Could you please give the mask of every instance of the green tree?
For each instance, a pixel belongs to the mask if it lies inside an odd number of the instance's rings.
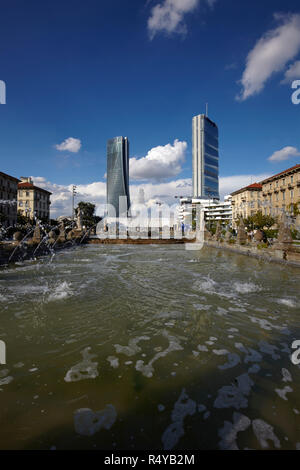
[[[82,221],[83,225],[87,228],[89,228],[93,226],[98,223],[101,219],[102,218],[95,215],[95,210],[96,206],[94,204],[87,202],[82,201],[78,203],[78,207],[76,209],[76,216],[78,212],[79,207],[80,208],[82,215]]]
[[[258,229],[262,230],[265,228],[269,229],[276,223],[276,219],[273,217],[269,215],[263,215],[262,211],[258,211],[258,212],[244,219],[244,223],[247,230],[250,231]]]
[[[24,225],[24,226],[33,222],[32,221],[29,217],[24,216],[22,213],[22,211],[18,211],[17,216],[17,223],[20,225]]]

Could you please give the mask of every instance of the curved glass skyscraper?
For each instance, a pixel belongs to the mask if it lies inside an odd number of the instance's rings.
[[[218,126],[205,115],[200,115],[193,117],[192,126],[193,166],[193,198],[204,198],[208,199],[215,198],[219,199],[219,154],[218,131]]]
[[[115,217],[126,216],[130,206],[129,185],[129,142],[127,137],[116,137],[107,141],[107,203],[113,206],[116,212]],[[125,200],[124,195],[128,198],[124,206],[120,207],[120,197],[123,197],[122,202]],[[109,216],[114,215],[109,212]]]

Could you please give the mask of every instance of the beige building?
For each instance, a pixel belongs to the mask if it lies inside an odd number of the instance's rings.
[[[262,186],[263,214],[277,216],[283,211],[293,214],[293,205],[299,203],[300,203],[300,163],[284,171],[264,180],[261,182]]]
[[[239,217],[246,218],[261,210],[264,215],[278,216],[284,211],[293,214],[293,208],[295,204],[299,203],[300,210],[300,164],[298,164],[282,172],[268,178],[259,183],[255,183],[232,193],[233,222],[233,226],[236,226],[236,222]]]
[[[236,191],[231,194],[232,198],[231,201],[232,209],[232,213],[233,227],[236,228],[236,224],[237,220],[241,217],[246,218],[254,214],[260,210],[262,210],[262,201],[263,203],[262,194],[262,183],[255,183]]]
[[[4,173],[0,171],[0,225],[6,227],[15,225],[17,221],[17,196],[18,184],[20,180]]]
[[[34,185],[32,179],[27,177],[21,177],[21,181],[18,185],[18,211],[24,216],[31,218],[38,217],[39,219],[50,220],[50,199],[51,193],[44,189],[38,187]]]

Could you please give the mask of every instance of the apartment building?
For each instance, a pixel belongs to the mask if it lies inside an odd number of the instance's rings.
[[[0,225],[6,227],[15,225],[17,221],[17,198],[18,184],[20,180],[12,176],[6,174],[0,171]]]
[[[180,200],[180,205],[178,209],[178,222],[187,225],[191,224],[192,217],[196,210],[199,205],[204,212],[205,220],[226,222],[231,223],[232,221],[232,214],[231,195],[225,196],[225,197],[223,202],[216,199],[182,198]]]
[[[288,169],[264,180],[259,183],[255,183],[232,193],[233,226],[236,226],[236,222],[239,217],[246,218],[261,210],[264,215],[269,215],[276,217],[284,211],[293,215],[295,203],[300,205],[300,163]]]
[[[236,228],[236,224],[237,220],[241,217],[246,218],[254,214],[260,210],[262,210],[262,205],[263,201],[262,194],[262,183],[254,183],[231,193],[232,199],[231,198],[232,211],[233,227]]]
[[[284,171],[264,180],[261,182],[262,186],[263,213],[267,215],[277,216],[283,211],[293,214],[293,209],[295,204],[300,203],[300,164],[298,164]]]
[[[21,181],[18,185],[18,211],[24,216],[28,217],[32,219],[36,216],[40,219],[49,220],[50,216],[50,197],[52,193],[42,188],[40,188],[34,185],[32,179],[28,177],[21,177]]]

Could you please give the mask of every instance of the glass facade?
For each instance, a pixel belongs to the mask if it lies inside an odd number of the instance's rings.
[[[107,141],[107,203],[113,206],[116,212],[115,217],[125,216],[127,214],[120,214],[120,202],[119,198],[126,196],[127,198],[127,212],[130,206],[129,185],[129,142],[127,137],[117,137]],[[114,215],[109,213],[110,217]]]
[[[218,132],[217,125],[206,116],[204,115],[198,115],[193,118],[193,128],[192,132],[193,136],[193,197],[198,198],[215,198],[219,199],[219,155]]]

